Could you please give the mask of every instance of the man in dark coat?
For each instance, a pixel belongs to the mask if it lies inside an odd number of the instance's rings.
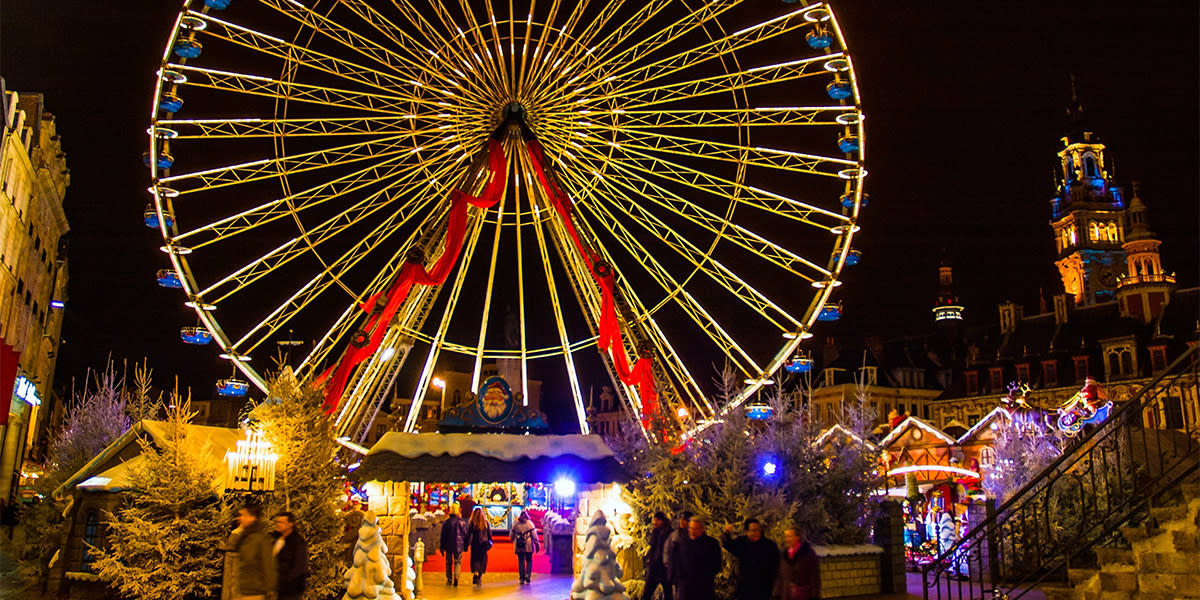
[[[723,558],[719,541],[705,533],[706,522],[700,517],[692,517],[689,523],[688,536],[674,551],[672,558],[672,570],[675,586],[675,600],[715,600],[715,579],[722,568]]]
[[[446,561],[446,584],[457,586],[462,564],[462,554],[466,551],[467,539],[467,523],[460,517],[458,506],[451,506],[449,519],[442,526],[440,538],[440,549]]]
[[[683,511],[680,516],[678,527],[669,534],[663,548],[663,563],[666,569],[667,575],[668,587],[673,587],[675,584],[674,568],[672,558],[680,544],[688,538],[688,529],[693,513],[689,511]]]
[[[777,545],[772,541],[764,537],[761,523],[756,519],[750,518],[745,523],[746,534],[736,538],[732,537],[733,525],[727,525],[722,536],[722,544],[737,560],[738,565],[735,588],[735,597],[739,600],[769,600],[774,587],[775,577],[779,567],[779,553]]]
[[[294,513],[284,511],[277,514],[274,519],[275,529],[278,535],[274,547],[277,575],[277,586],[278,600],[302,600],[306,586],[306,580],[309,573],[307,543],[296,529]]]
[[[642,600],[652,600],[654,593],[660,585],[663,589],[663,600],[673,600],[673,589],[667,577],[667,569],[664,559],[664,552],[667,541],[672,532],[669,521],[664,513],[660,511],[655,513],[653,519],[653,528],[650,536],[648,553],[645,558],[646,577]]]
[[[818,558],[811,546],[796,529],[790,528],[784,532],[784,548],[780,555],[780,567],[774,597],[779,600],[814,600],[820,597],[819,564]]]
[[[225,585],[236,584],[233,600],[266,600],[267,595],[276,591],[276,569],[272,546],[272,542],[267,535],[259,506],[247,504],[239,509],[237,520],[238,526],[225,542],[224,549],[229,552],[236,552],[237,570],[236,582],[225,581]]]

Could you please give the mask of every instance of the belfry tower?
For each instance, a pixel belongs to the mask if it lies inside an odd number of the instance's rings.
[[[1061,163],[1057,184],[1058,195],[1051,200],[1052,214],[1051,222],[1058,256],[1056,263],[1066,292],[1074,296],[1076,304],[1084,306],[1114,300],[1119,277],[1124,271],[1124,205],[1119,188],[1113,185],[1104,155],[1105,147],[1083,124],[1083,110],[1073,86],[1072,102],[1067,110],[1071,123],[1069,134],[1062,138],[1065,147],[1057,153]]]

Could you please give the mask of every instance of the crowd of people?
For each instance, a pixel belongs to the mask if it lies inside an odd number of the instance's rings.
[[[655,512],[648,544],[649,548],[644,558],[646,576],[642,600],[651,600],[661,588],[663,600],[711,600],[715,598],[715,581],[723,566],[722,546],[736,559],[735,596],[738,600],[807,600],[820,598],[819,567],[816,554],[801,532],[794,528],[785,529],[783,547],[765,537],[762,524],[757,519],[747,519],[744,524],[744,534],[735,538],[733,525],[725,526],[720,543],[706,532],[707,524],[703,518],[685,510],[679,517],[678,526],[674,529],[664,512]]]
[[[261,508],[254,505],[245,505],[239,509],[237,518],[238,526],[226,540],[224,550],[237,553],[237,573],[234,600],[266,600],[269,596],[282,600],[299,600],[303,597],[309,572],[307,544],[297,529],[295,515],[289,512],[280,512],[273,517],[273,532],[269,531],[262,518]]]

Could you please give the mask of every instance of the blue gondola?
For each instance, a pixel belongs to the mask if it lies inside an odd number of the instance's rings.
[[[838,321],[842,315],[842,307],[840,302],[838,302],[825,304],[817,315],[817,321],[828,322]]]
[[[192,39],[183,39],[176,41],[173,50],[174,54],[180,58],[191,59],[199,57],[202,52],[202,45],[198,40]]]
[[[172,155],[164,151],[160,151],[156,160],[155,161],[156,166],[160,169],[170,169],[173,165],[174,159]],[[143,161],[146,167],[151,167],[151,156],[149,152],[143,153]]]
[[[203,327],[183,327],[180,331],[181,338],[184,343],[192,345],[206,345],[212,341],[212,333]]]
[[[770,418],[773,414],[773,409],[770,405],[764,404],[753,404],[746,407],[746,417],[752,420],[765,420]]]
[[[235,378],[221,379],[216,384],[217,395],[229,397],[245,397],[249,389],[249,383],[243,380]]]
[[[842,136],[838,141],[838,148],[844,153],[853,153],[858,151],[860,147],[859,138],[853,135]]]
[[[848,98],[852,95],[853,91],[851,86],[848,82],[840,80],[835,80],[829,84],[826,88],[828,96],[835,100],[840,100]]]
[[[175,113],[180,111],[183,105],[183,100],[176,94],[165,92],[160,96],[159,103],[159,110],[171,113]]]
[[[845,266],[854,266],[858,265],[861,259],[861,252],[857,249],[851,248],[847,254],[845,262]]]
[[[204,5],[210,9],[219,10],[225,10],[230,4],[232,0],[205,0]]]
[[[159,217],[152,204],[147,206],[144,212],[144,222],[147,227],[156,229],[160,227]],[[174,223],[173,218],[169,213],[164,213],[163,221],[165,222],[165,226],[168,228],[172,227]]]
[[[785,364],[785,369],[788,373],[797,374],[807,373],[811,371],[813,366],[813,362],[811,358],[797,355]]]
[[[169,269],[160,269],[157,273],[157,280],[159,285],[166,288],[171,288],[178,289],[183,287],[183,284],[177,273],[173,270]]]
[[[806,41],[810,48],[818,50],[823,50],[829,48],[832,44],[833,39],[826,29],[818,29],[807,34]]]
[[[854,206],[855,196],[853,192],[844,194],[840,198],[840,202],[843,207],[850,208]],[[869,202],[869,195],[863,192],[860,207],[860,208],[868,206]]]

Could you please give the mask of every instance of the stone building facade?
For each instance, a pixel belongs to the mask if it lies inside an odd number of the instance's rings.
[[[17,354],[3,353],[5,361],[16,359],[16,380],[4,382],[0,390],[12,390],[12,396],[0,399],[8,417],[6,426],[0,427],[0,499],[17,499],[24,460],[44,450],[46,414],[51,410],[54,398],[52,388],[65,306],[68,276],[65,238],[69,228],[62,203],[71,180],[54,115],[45,110],[42,94],[4,91],[3,96],[3,129],[0,133],[0,340]],[[10,373],[10,364],[2,372]]]

